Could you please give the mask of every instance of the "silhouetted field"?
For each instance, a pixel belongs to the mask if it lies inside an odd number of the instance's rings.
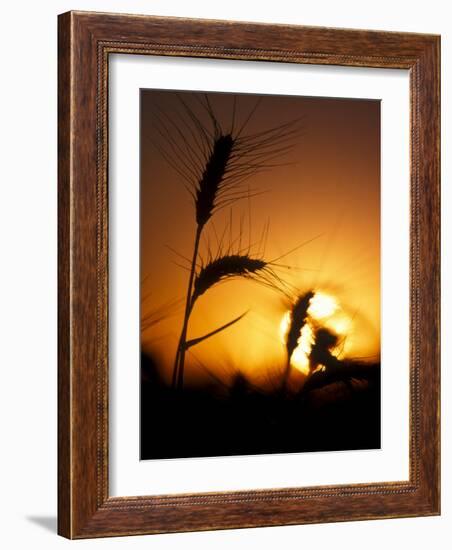
[[[174,390],[163,382],[153,361],[149,356],[142,355],[141,364],[142,375],[141,388],[141,459],[176,458],[318,451],[326,451],[380,448],[380,365],[351,363],[345,375],[319,373],[311,376],[310,382],[296,394],[277,389],[265,392],[252,387],[243,376],[237,375],[231,387],[213,387],[194,389],[186,387],[181,391]]]

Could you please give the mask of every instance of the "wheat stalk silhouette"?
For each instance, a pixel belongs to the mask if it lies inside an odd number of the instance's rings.
[[[154,140],[154,144],[165,159],[181,177],[188,192],[193,200],[196,224],[188,277],[183,320],[175,357],[172,380],[173,388],[182,389],[184,381],[185,355],[188,348],[214,335],[238,322],[244,314],[201,337],[187,341],[189,321],[196,300],[217,282],[236,277],[245,277],[272,284],[268,279],[277,277],[271,269],[271,262],[242,253],[219,255],[197,270],[201,238],[206,225],[216,212],[244,198],[250,198],[262,192],[243,185],[245,181],[263,171],[287,164],[277,160],[291,149],[300,135],[301,119],[295,119],[253,134],[247,131],[250,122],[255,115],[263,98],[258,98],[241,123],[237,124],[237,96],[233,96],[230,123],[227,128],[221,124],[212,107],[208,94],[192,94],[192,100],[205,116],[200,116],[189,102],[178,93],[179,112],[170,114],[157,106],[155,112],[156,122],[155,127],[161,142]],[[207,116],[208,124],[201,121]]]

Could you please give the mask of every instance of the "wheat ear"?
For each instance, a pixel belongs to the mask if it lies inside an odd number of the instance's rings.
[[[188,284],[183,324],[177,348],[172,382],[174,387],[182,388],[186,346],[188,323],[192,307],[192,291],[201,236],[204,226],[212,215],[217,197],[227,166],[233,146],[233,140],[229,134],[225,135],[220,134],[215,140],[209,157],[195,193],[195,204],[197,224]]]
[[[290,313],[290,322],[286,337],[286,344],[287,358],[286,367],[283,376],[283,381],[282,386],[286,387],[290,375],[291,365],[291,359],[294,351],[298,345],[298,340],[300,337],[301,331],[305,324],[307,319],[310,302],[315,293],[311,290],[299,296],[293,303]]]

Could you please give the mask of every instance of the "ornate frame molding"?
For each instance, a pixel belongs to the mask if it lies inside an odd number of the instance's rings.
[[[69,12],[59,17],[59,511],[59,534],[72,538],[305,523],[439,514],[439,206],[439,37],[428,35],[227,22],[81,12]],[[163,55],[408,69],[410,73],[411,129],[410,329],[410,480],[398,482],[183,495],[164,495],[144,497],[108,497],[108,64],[109,54],[128,54]]]

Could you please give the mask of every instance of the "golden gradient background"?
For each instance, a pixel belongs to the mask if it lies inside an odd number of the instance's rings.
[[[307,240],[315,239],[279,260],[290,268],[277,269],[277,274],[302,292],[312,288],[333,295],[353,322],[347,338],[346,357],[379,360],[380,348],[380,101],[366,100],[278,96],[264,96],[244,133],[256,133],[302,116],[302,132],[295,145],[282,159],[285,165],[256,175],[245,184],[266,193],[232,205],[232,230],[226,241],[235,240],[242,230],[241,244],[258,243],[251,250],[269,260],[285,254]],[[173,91],[141,90],[141,101],[141,316],[165,317],[141,333],[142,350],[153,355],[167,380],[170,380],[182,319],[188,272],[174,263],[185,263],[168,246],[184,256],[191,257],[196,226],[192,199],[184,188],[181,177],[171,168],[157,149],[166,145],[156,130],[155,107],[163,110],[177,123],[181,104]],[[185,375],[186,384],[209,382],[216,378],[226,382],[239,371],[263,389],[284,366],[285,348],[279,333],[281,321],[290,304],[283,295],[249,280],[238,279],[228,281],[210,290],[197,301],[190,320],[188,339],[200,336],[248,311],[247,315],[233,326],[193,348],[187,353]],[[209,93],[209,99],[220,122],[229,128],[232,116],[233,94]],[[215,232],[220,235],[231,219],[230,209],[215,214],[203,231],[215,250]],[[244,120],[255,105],[258,95],[237,95],[237,121]],[[193,92],[178,92],[193,109],[204,125],[210,124],[206,113],[198,108]],[[270,227],[265,242],[262,235],[267,221]],[[206,238],[201,246],[201,256],[206,255]]]

